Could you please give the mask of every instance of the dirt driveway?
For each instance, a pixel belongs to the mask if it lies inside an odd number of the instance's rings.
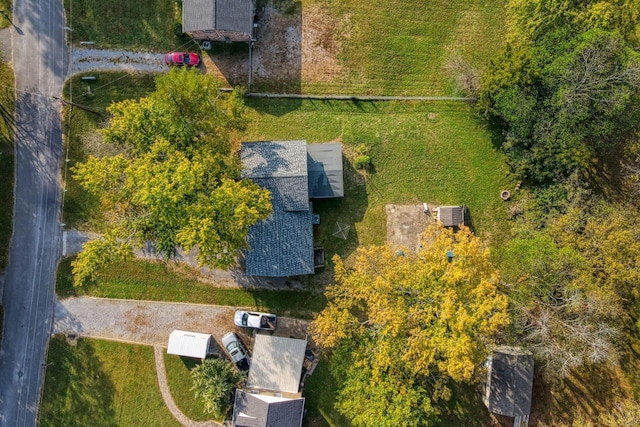
[[[56,306],[54,328],[54,333],[61,334],[124,341],[150,345],[167,346],[169,334],[175,329],[212,334],[216,342],[220,343],[222,337],[226,332],[233,331],[239,334],[247,346],[252,347],[252,331],[236,327],[233,322],[235,307],[177,303],[109,299],[86,297],[78,297],[59,301]],[[305,339],[308,332],[308,321],[283,317],[279,317],[275,335]]]

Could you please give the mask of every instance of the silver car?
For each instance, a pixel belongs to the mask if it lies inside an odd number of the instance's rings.
[[[226,351],[232,360],[240,370],[248,370],[250,363],[250,359],[246,350],[244,346],[236,334],[232,332],[228,332],[223,336],[222,341],[223,346]]]

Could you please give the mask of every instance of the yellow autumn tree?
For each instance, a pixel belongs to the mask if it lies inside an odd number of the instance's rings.
[[[452,231],[434,223],[421,237],[421,250],[414,252],[406,251],[401,255],[388,246],[373,246],[358,249],[353,268],[347,268],[341,258],[334,257],[336,283],[327,289],[328,306],[315,318],[312,328],[315,341],[333,353],[333,372],[340,386],[336,407],[357,426],[428,425],[438,417],[430,402],[435,399],[448,397],[447,381],[470,381],[476,368],[486,356],[494,335],[509,322],[506,296],[497,290],[498,273],[490,261],[488,248],[466,227],[454,235]]]

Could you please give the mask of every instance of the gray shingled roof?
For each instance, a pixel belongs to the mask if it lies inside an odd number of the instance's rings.
[[[251,34],[253,26],[253,0],[183,0],[183,31],[188,32],[212,30],[220,30],[238,33],[246,33]]]
[[[235,398],[232,422],[232,426],[237,427],[300,427],[304,413],[305,398],[292,399],[278,398],[267,396],[253,395],[237,388]]]
[[[215,29],[215,14],[216,4],[215,0],[183,0],[182,17],[182,28],[184,32],[189,32],[199,30]]]
[[[321,198],[344,197],[342,147],[341,143],[323,143],[321,144],[312,144],[307,146],[308,160],[308,174],[309,192],[311,198]]]
[[[530,412],[534,369],[534,365],[532,353],[526,350],[515,347],[500,346],[494,350],[488,362],[488,376],[484,399],[485,404],[490,412],[510,417],[527,416]]]
[[[308,191],[306,141],[273,141],[271,142],[253,142],[243,143],[241,149],[241,157],[243,165],[243,177],[250,178],[261,187],[270,190],[272,197],[272,214],[265,220],[250,227],[247,238],[250,249],[246,251],[246,271],[248,275],[277,277],[314,274],[312,213],[310,208]]]
[[[462,224],[467,225],[466,210],[466,206],[441,206],[437,208],[438,210],[438,220],[446,227],[457,227]]]

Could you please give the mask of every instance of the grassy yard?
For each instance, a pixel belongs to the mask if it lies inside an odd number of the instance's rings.
[[[99,143],[100,137],[97,133],[97,129],[106,119],[106,109],[109,104],[127,99],[139,99],[154,89],[153,76],[149,74],[103,73],[90,73],[98,79],[91,83],[93,95],[87,94],[87,83],[82,81],[82,74],[76,75],[71,81],[67,81],[64,90],[68,100],[70,82],[73,90],[73,102],[101,113],[100,116],[75,107],[69,118],[69,108],[65,109],[63,122],[65,126],[65,142],[69,148],[69,161],[67,165],[70,169],[78,162],[86,160],[89,154],[99,155],[109,151],[109,147],[104,147]],[[63,221],[70,228],[84,230],[101,231],[103,227],[99,201],[91,196],[74,180],[69,170],[66,175],[63,215]]]
[[[199,362],[194,359],[186,358],[182,358],[178,356],[165,354],[164,358],[168,384],[175,402],[181,411],[188,417],[193,420],[200,421],[212,420],[213,418],[208,414],[204,412],[204,405],[201,399],[195,400],[194,393],[191,389],[193,382],[191,376],[191,369],[196,366]]]
[[[97,340],[79,339],[76,346],[69,346],[62,337],[58,336],[50,341],[44,390],[40,413],[40,427],[77,426],[164,426],[171,427],[180,425],[166,409],[157,385],[153,349],[149,347]]]
[[[14,77],[12,68],[3,62],[6,58],[0,59],[0,81],[4,82],[0,90],[0,104],[2,108],[7,114],[2,116],[0,120],[0,233],[0,272],[5,270],[8,260],[8,253],[10,240],[12,232],[13,194],[14,172],[14,152],[13,131],[11,126],[11,122],[14,109]],[[0,20],[5,19],[0,16]]]
[[[3,10],[9,18],[12,18],[12,10],[13,0],[0,0],[0,10]],[[5,28],[10,26],[11,24],[9,20],[7,17],[0,14],[0,29]],[[1,81],[5,81],[7,80],[3,80]]]
[[[186,270],[176,271],[164,264],[136,260],[121,264],[101,272],[98,281],[92,286],[80,289],[73,287],[70,263],[71,257],[61,261],[58,271],[56,292],[62,298],[83,295],[110,298],[184,302],[245,307],[294,317],[309,318],[324,307],[326,301],[323,295],[311,292],[293,291],[274,291],[259,289],[218,288],[197,280]]]
[[[181,19],[178,7],[178,3],[174,0],[161,0],[136,2],[117,0],[113,1],[85,0],[65,0],[64,3],[68,25],[73,28],[72,38],[76,44],[82,41],[93,41],[96,48],[121,48],[148,51],[161,51],[170,50],[186,42],[174,36],[173,29],[174,23]],[[189,45],[196,46],[190,41]]]
[[[474,228],[479,235],[499,246],[508,236],[507,206],[499,197],[500,190],[513,188],[514,184],[502,155],[493,148],[490,134],[483,123],[478,120],[469,106],[463,103],[350,102],[340,101],[282,101],[250,99],[249,124],[241,140],[306,139],[309,143],[341,140],[348,159],[359,145],[367,145],[373,164],[365,174],[355,170],[349,162],[345,163],[345,198],[314,203],[314,210],[322,215],[317,241],[326,248],[329,257],[334,253],[347,255],[359,245],[382,244],[386,239],[385,204],[427,203],[451,205],[464,203],[469,206]],[[333,236],[337,221],[352,226],[347,241]]]
[[[394,95],[459,95],[460,91],[454,82],[455,72],[449,70],[447,65],[456,55],[478,70],[482,70],[490,56],[502,43],[505,27],[505,0],[490,1],[478,0],[439,0],[433,1],[395,0],[379,3],[350,0],[323,2],[316,0],[302,0],[302,21],[305,22],[305,13],[319,3],[327,6],[330,22],[337,34],[336,38],[341,46],[337,53],[337,60],[342,69],[339,77],[328,81],[301,81],[301,93],[336,93]]]
[[[339,414],[334,407],[337,385],[336,380],[331,376],[329,365],[331,361],[323,357],[311,376],[305,385],[303,395],[306,399],[307,416],[303,425],[312,426],[327,425],[333,427],[349,426],[349,420],[345,417]]]

